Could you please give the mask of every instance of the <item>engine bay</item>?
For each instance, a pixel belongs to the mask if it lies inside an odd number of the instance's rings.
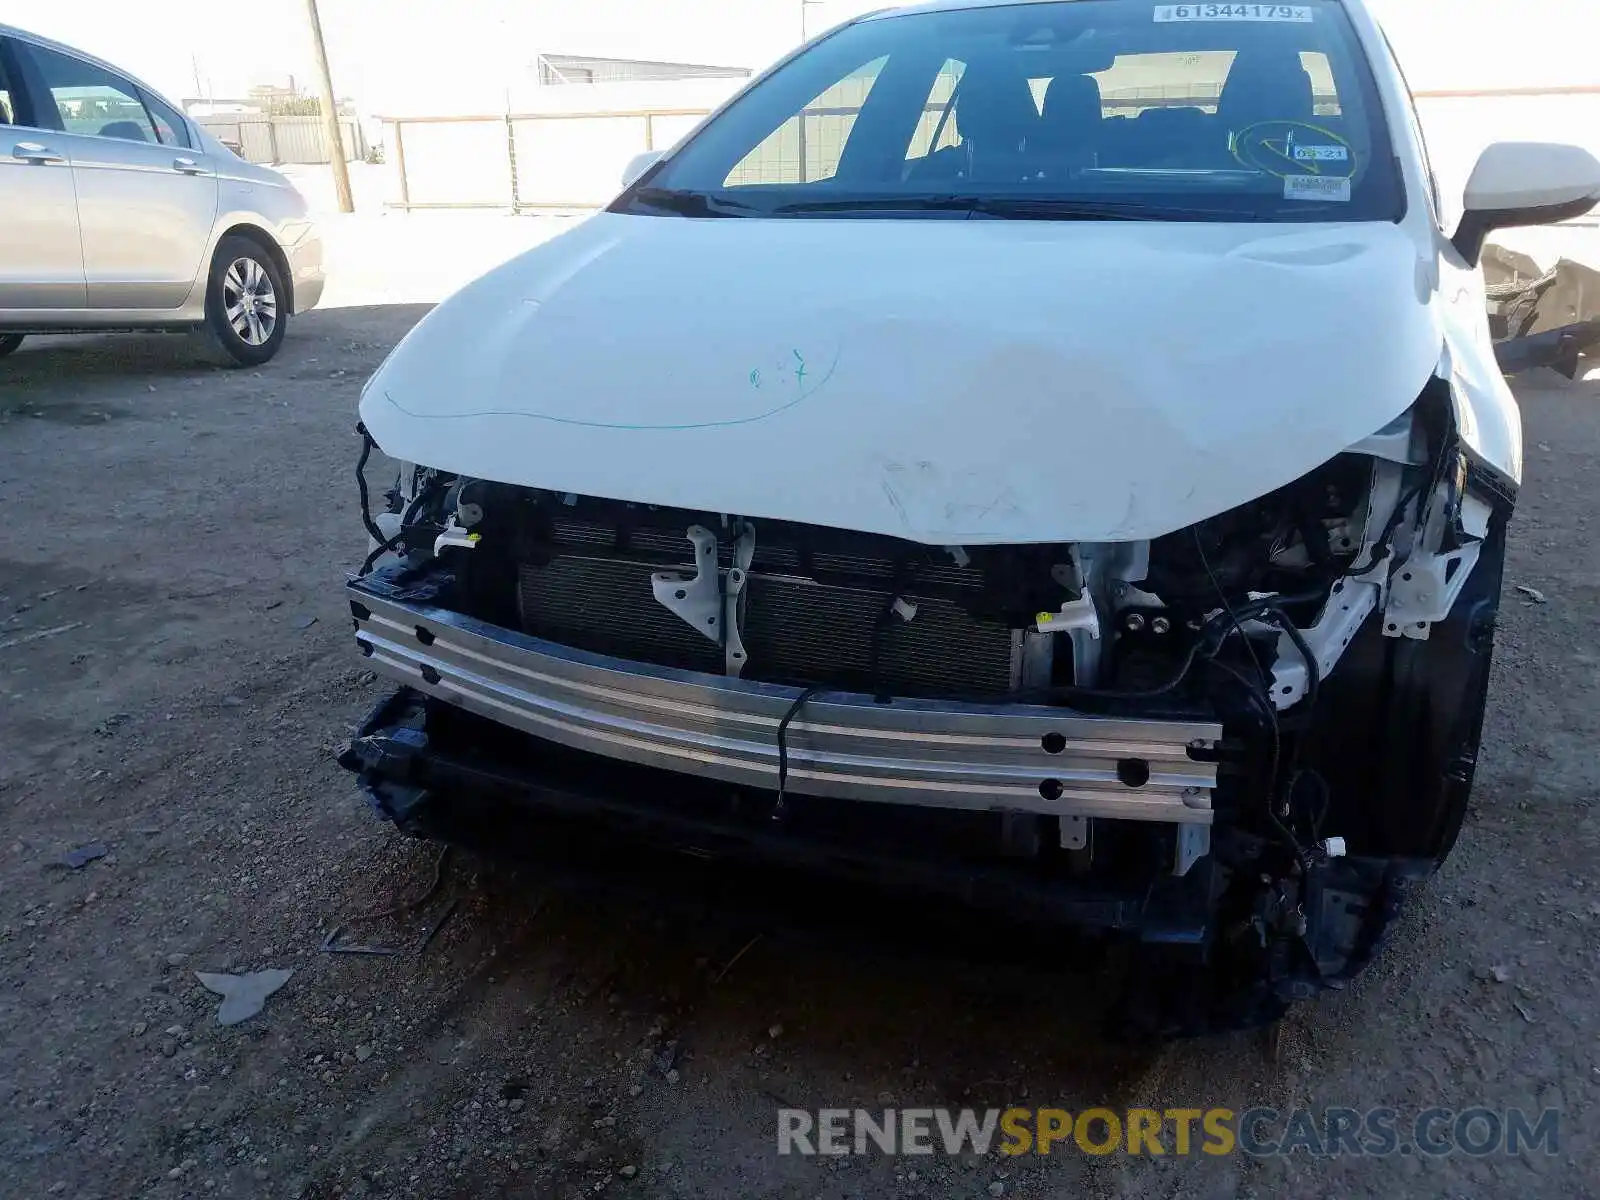
[[[1460,822],[1476,756],[1509,498],[1458,446],[1444,393],[1434,389],[1392,424],[1280,489],[1182,529],[1143,541],[940,546],[752,516],[689,511],[468,478],[406,465],[377,512],[364,510],[373,548],[351,592],[360,646],[407,685],[348,756],[379,808],[403,825],[447,777],[454,788],[565,787],[584,796],[577,807],[698,830],[721,845],[740,831],[772,852],[821,839],[834,859],[879,852],[895,860],[924,841],[960,879],[1000,869],[1046,904],[1113,895],[1134,904],[1113,922],[1178,931],[1275,1004],[1353,970],[1370,950],[1399,889],[1447,852]],[[491,662],[503,680],[498,700],[484,690]],[[577,717],[605,694],[605,718]]]

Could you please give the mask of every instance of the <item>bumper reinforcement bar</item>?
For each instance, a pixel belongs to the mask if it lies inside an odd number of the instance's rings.
[[[878,701],[861,694],[822,691],[811,698],[788,728],[789,790],[839,799],[941,807],[1209,825],[1221,726],[1216,722],[1099,717],[1043,706],[971,704],[923,700]],[[381,673],[418,691],[550,742],[627,762],[765,789],[777,785],[777,726],[800,692],[794,688],[660,667],[584,652],[485,623],[428,603],[425,590],[408,592],[384,581],[382,573],[350,582],[349,593],[359,647]]]

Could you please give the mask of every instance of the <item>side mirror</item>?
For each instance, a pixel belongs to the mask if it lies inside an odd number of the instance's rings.
[[[665,152],[654,150],[638,153],[629,160],[622,174],[621,181],[624,188],[629,186],[659,161]]]
[[[1549,143],[1504,142],[1491,144],[1481,154],[1466,187],[1464,216],[1451,242],[1471,266],[1478,263],[1487,234],[1495,229],[1556,223],[1585,214],[1600,202],[1600,162],[1588,151],[1578,146]]]

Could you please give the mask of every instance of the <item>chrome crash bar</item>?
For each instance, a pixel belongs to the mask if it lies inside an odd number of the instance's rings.
[[[1192,750],[1209,759],[1222,733],[1220,723],[1095,717],[1047,707],[902,700],[880,703],[861,693],[818,692],[798,712],[787,730],[788,788],[794,793],[853,800],[966,809],[1210,825],[1217,764],[1195,759]],[[609,758],[766,789],[777,787],[777,729],[799,689],[649,665],[575,650],[426,604],[380,594],[356,579],[348,586],[358,645],[378,671],[421,692],[542,739]]]

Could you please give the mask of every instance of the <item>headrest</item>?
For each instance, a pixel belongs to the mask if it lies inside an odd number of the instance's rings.
[[[99,131],[99,136],[133,141],[146,142],[150,141],[144,130],[138,123],[131,121],[116,121],[104,125]]]
[[[1221,94],[1218,111],[1230,128],[1236,132],[1250,124],[1266,120],[1307,121],[1314,116],[1314,97],[1312,81],[1295,53],[1247,57],[1242,54],[1235,59]]]

